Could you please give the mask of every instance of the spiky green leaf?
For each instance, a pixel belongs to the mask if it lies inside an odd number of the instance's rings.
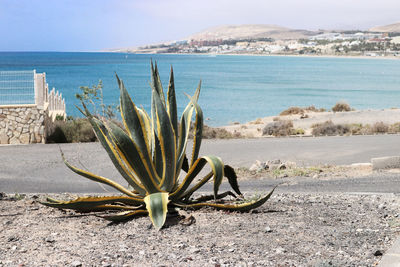
[[[146,208],[149,214],[149,216],[155,228],[158,230],[164,225],[166,219],[166,215],[168,210],[168,193],[162,192],[164,193],[156,193],[148,195],[144,198],[144,201],[146,205]]]
[[[175,185],[176,163],[176,140],[170,118],[162,102],[158,93],[154,90],[152,90],[155,109],[155,122],[157,131],[157,135],[161,149],[162,160],[163,164],[163,172],[162,179],[160,183],[162,189],[168,191],[172,189]]]
[[[204,202],[202,203],[188,204],[178,203],[174,203],[176,206],[184,208],[195,208],[208,207],[212,207],[218,209],[234,211],[249,211],[253,209],[257,208],[263,205],[272,195],[276,187],[270,191],[267,195],[256,200],[239,204],[226,204],[208,203]]]

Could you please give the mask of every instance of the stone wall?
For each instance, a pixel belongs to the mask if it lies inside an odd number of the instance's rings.
[[[48,111],[37,107],[36,105],[26,105],[24,106],[0,106],[0,144],[18,144],[41,143],[45,143],[46,139],[45,132],[45,124],[48,119]]]

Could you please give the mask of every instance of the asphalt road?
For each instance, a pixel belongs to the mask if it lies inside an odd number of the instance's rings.
[[[65,167],[61,160],[59,146],[64,152],[66,157],[71,163],[106,177],[122,182],[121,178],[113,166],[107,155],[99,143],[85,143],[81,144],[42,145],[0,146],[0,192],[15,193],[60,193],[64,192],[83,193],[92,193],[103,192],[110,189],[88,180],[77,175]],[[221,157],[225,163],[236,167],[249,166],[257,160],[266,160],[277,159],[294,161],[301,165],[335,164],[337,165],[364,162],[370,162],[371,158],[376,157],[400,155],[400,135],[379,135],[371,136],[329,137],[244,139],[230,140],[204,140],[202,147],[201,155],[216,155]],[[288,180],[289,184],[278,187],[280,191],[307,192],[367,192],[400,193],[399,175],[379,175],[373,177],[335,180],[318,182],[307,179]],[[272,181],[261,180],[257,181],[241,181],[243,191],[264,191],[274,184],[282,181]],[[205,190],[209,190],[206,186]]]

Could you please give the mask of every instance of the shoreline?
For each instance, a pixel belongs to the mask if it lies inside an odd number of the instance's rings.
[[[207,53],[142,53],[126,52],[118,51],[114,52],[106,51],[101,52],[112,53],[128,54],[145,55],[177,55],[206,56],[213,56],[211,57],[218,56],[250,56],[273,57],[299,57],[322,58],[338,58],[361,59],[377,59],[382,60],[386,59],[391,60],[400,60],[400,56],[396,57],[397,56],[374,56],[376,57],[361,55],[360,56],[354,55],[307,55],[303,54],[303,55],[297,54],[299,55],[293,54],[261,54],[243,53],[239,54],[235,53],[225,53],[221,54]]]

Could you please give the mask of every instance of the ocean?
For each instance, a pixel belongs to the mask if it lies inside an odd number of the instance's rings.
[[[50,88],[54,87],[65,96],[68,115],[81,116],[75,105],[80,105],[74,94],[81,92],[79,87],[96,85],[101,79],[104,86],[103,92],[105,104],[117,104],[119,95],[115,74],[116,72],[124,82],[136,104],[149,110],[151,93],[150,86],[150,59],[157,61],[164,88],[167,89],[170,66],[172,65],[174,69],[178,106],[180,113],[189,101],[184,93],[193,94],[199,81],[202,80],[202,89],[199,102],[207,119],[206,124],[213,126],[226,125],[235,122],[244,122],[254,120],[260,117],[277,115],[283,110],[291,106],[306,106],[313,105],[329,109],[338,101],[345,101],[356,109],[378,109],[400,107],[400,60],[380,59],[271,56],[219,55],[143,55],[119,53],[31,52],[0,52],[0,70],[33,70],[45,73]]]

